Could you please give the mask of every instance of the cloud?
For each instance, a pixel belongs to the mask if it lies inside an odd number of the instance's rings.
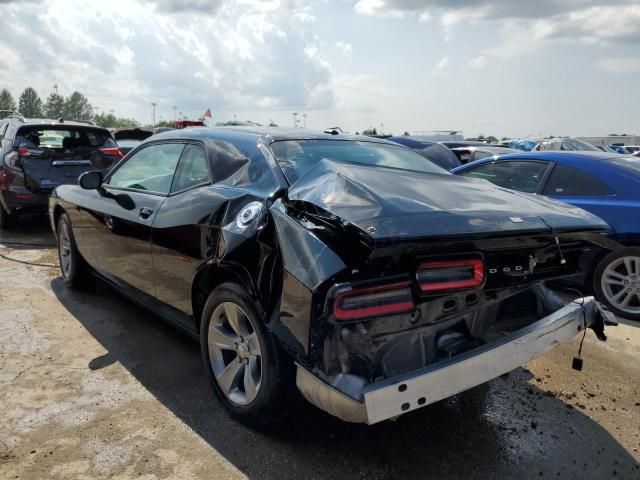
[[[359,0],[354,7],[357,13],[368,15],[404,17],[411,16],[417,16],[434,11],[444,13],[459,12],[466,14],[488,18],[543,18],[603,4],[614,5],[627,4],[632,5],[637,2],[633,0],[538,0],[534,2],[526,0],[390,0]]]
[[[336,47],[347,57],[351,57],[353,53],[353,48],[351,43],[343,42],[344,41],[339,41],[335,43]]]
[[[432,76],[437,77],[446,75],[446,73],[448,73],[450,62],[450,58],[447,56],[445,56],[436,64],[432,70]]]
[[[481,69],[485,68],[487,63],[486,58],[484,55],[480,55],[470,59],[468,62],[469,67],[470,67],[474,69]]]
[[[159,12],[172,13],[194,13],[214,14],[216,12],[223,2],[222,0],[147,0],[149,3],[154,5]]]
[[[55,0],[38,5],[5,3],[0,4],[0,55],[11,68],[0,66],[0,79],[16,93],[28,85],[34,86],[42,96],[48,95],[54,82],[65,95],[77,90],[87,94],[93,104],[104,110],[114,108],[119,115],[136,116],[144,122],[148,121],[149,102],[155,102],[169,114],[174,104],[183,112],[196,115],[210,105],[216,111],[222,110],[307,108],[324,109],[333,107],[337,101],[334,91],[335,73],[325,53],[326,49],[314,32],[313,9],[298,0],[233,0],[215,2],[155,1],[152,8],[147,1],[113,0],[98,7],[69,9],[67,5]],[[203,14],[179,15],[198,11]]]
[[[640,72],[640,57],[626,57],[622,58],[613,58],[601,59],[597,64],[599,68],[607,72],[619,74],[636,73]]]
[[[552,41],[566,41],[596,44],[640,44],[640,6],[637,0],[542,0],[536,1],[486,0],[361,0],[354,7],[356,12],[365,15],[402,18],[438,18],[444,30],[447,39],[451,38],[453,29],[462,24],[467,25],[482,22],[495,22],[501,35],[501,44],[486,52],[487,55],[508,56],[525,53],[545,46]]]

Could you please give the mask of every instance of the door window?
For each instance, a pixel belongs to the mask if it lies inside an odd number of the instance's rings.
[[[490,152],[484,150],[476,149],[474,153],[473,160],[477,160],[493,156],[494,154]]]
[[[614,191],[600,181],[583,171],[574,168],[558,165],[552,171],[543,193],[544,195],[553,196],[595,196],[612,195]]]
[[[178,192],[199,184],[209,182],[208,160],[205,151],[201,146],[195,145],[187,145],[183,153],[172,185],[171,192]]]
[[[501,161],[484,164],[461,173],[461,175],[478,178],[486,179],[499,186],[529,193],[536,193],[538,190],[543,177],[548,167],[548,163],[542,162],[518,161]]]
[[[113,187],[126,188],[166,194],[170,191],[176,167],[185,146],[185,144],[163,143],[151,145],[140,150],[130,157],[114,172],[110,176],[106,183]]]

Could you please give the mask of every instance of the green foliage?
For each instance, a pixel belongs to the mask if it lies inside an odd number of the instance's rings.
[[[99,126],[107,128],[133,128],[138,126],[138,122],[132,119],[116,117],[113,113],[103,113],[95,115],[93,119],[95,123]]]
[[[32,118],[38,118],[43,116],[43,105],[42,101],[33,87],[27,87],[20,96],[19,101],[19,113],[25,117]]]
[[[156,128],[161,127],[174,127],[173,122],[165,120],[160,120],[162,121],[158,121],[155,126]]]
[[[8,115],[16,111],[16,104],[14,99],[9,90],[4,87],[0,92],[0,118]]]
[[[377,130],[374,126],[374,128],[370,128],[363,130],[362,134],[365,135],[377,135]]]
[[[410,136],[410,133],[407,131],[406,130],[403,134],[403,136]]]
[[[72,120],[91,120],[93,116],[93,109],[87,98],[82,94],[76,91],[74,91],[65,101],[63,111],[63,117]]]
[[[44,108],[44,113],[47,118],[56,119],[60,118],[64,116],[64,105],[65,101],[63,96],[56,93],[52,93],[47,99]]]

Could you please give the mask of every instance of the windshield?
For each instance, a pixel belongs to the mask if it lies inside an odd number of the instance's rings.
[[[447,174],[448,172],[417,153],[407,148],[387,144],[363,141],[339,140],[287,140],[272,143],[271,148],[279,164],[283,170],[289,182],[293,183],[321,160],[328,159],[339,162],[360,164],[393,168],[429,173]]]

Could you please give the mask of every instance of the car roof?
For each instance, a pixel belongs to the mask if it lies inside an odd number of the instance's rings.
[[[514,158],[530,160],[543,160],[560,162],[567,161],[587,161],[591,160],[600,161],[612,158],[620,158],[620,154],[610,152],[594,151],[560,151],[546,150],[548,151],[523,152],[500,155],[497,159],[510,159]]]
[[[89,121],[75,120],[57,119],[35,118],[26,118],[15,116],[5,118],[22,126],[35,126],[39,125],[48,126],[64,126],[64,125],[103,129],[105,127],[96,126],[93,122]]]
[[[267,143],[284,140],[346,140],[388,144],[397,146],[397,144],[381,139],[364,135],[332,134],[312,130],[296,128],[272,127],[246,126],[223,126],[219,127],[190,127],[163,132],[149,138],[153,140],[170,139],[179,139],[186,140],[191,139],[208,140],[223,139],[233,135],[242,135],[253,136],[261,139]]]
[[[501,154],[505,155],[509,153],[517,153],[521,151],[519,150],[507,147],[492,145],[473,145],[471,146],[465,146],[457,147],[450,149],[453,151],[475,150],[479,150],[491,152],[496,152],[496,154]]]
[[[598,163],[610,159],[635,158],[629,155],[623,155],[609,152],[593,151],[557,151],[550,150],[544,151],[512,153],[479,159],[456,168],[453,173],[466,170],[475,166],[495,161],[510,160],[516,160],[533,161],[538,160],[585,166],[589,164]]]

